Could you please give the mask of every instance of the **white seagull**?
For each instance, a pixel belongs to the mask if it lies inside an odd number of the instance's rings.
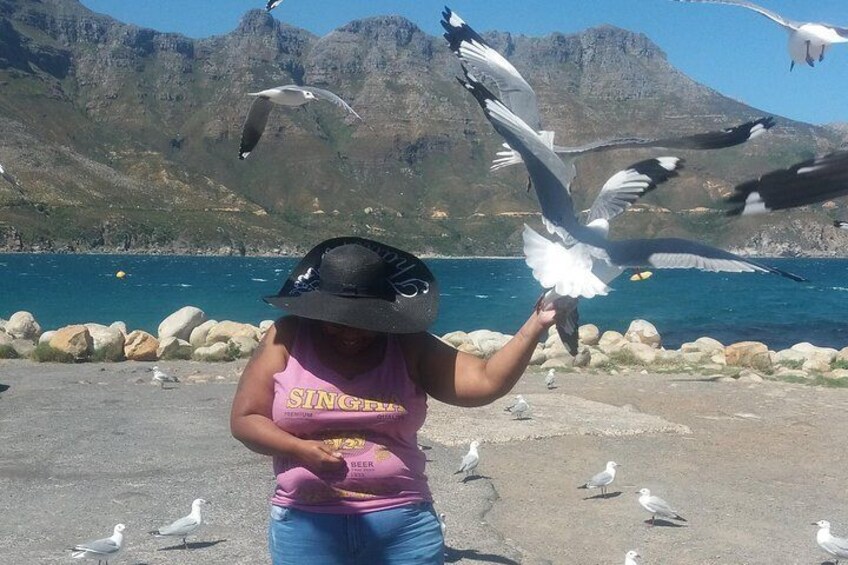
[[[748,181],[736,186],[732,195],[725,200],[734,206],[728,211],[728,215],[751,215],[764,213],[776,210],[799,207],[848,195],[848,150],[841,150],[800,162],[788,168],[772,171],[755,180]]]
[[[819,527],[816,536],[816,540],[818,544],[824,551],[837,558],[836,564],[843,558],[848,558],[848,539],[836,537],[831,534],[831,525],[829,521],[821,520],[812,524]]]
[[[515,396],[514,402],[509,406],[504,409],[514,415],[514,419],[520,420],[529,418],[530,406],[521,394]]]
[[[152,367],[153,373],[152,382],[160,384],[160,388],[165,388],[165,383],[179,383],[179,379],[175,376],[168,375],[157,366]]]
[[[661,518],[670,519],[686,522],[687,520],[681,516],[676,511],[672,509],[666,501],[656,496],[651,495],[651,491],[647,488],[643,488],[638,491],[640,495],[638,501],[643,508],[652,514],[651,525],[654,525],[655,518],[658,516]]]
[[[479,463],[480,457],[479,458],[478,448],[481,441],[475,440],[471,442],[468,453],[462,459],[458,470],[454,474],[464,473],[467,478],[474,470],[475,470]]]
[[[123,541],[123,532],[125,529],[125,524],[118,524],[114,527],[112,536],[75,545],[72,549],[72,558],[77,559],[97,559],[99,565],[102,563],[108,564],[110,558],[114,559],[122,551]]]
[[[549,390],[556,388],[555,379],[555,369],[551,368],[548,372],[545,378],[545,382],[546,386]]]
[[[833,226],[840,229],[844,230],[848,230],[848,221],[835,220],[833,223]]]
[[[441,533],[443,537],[444,538],[446,534],[447,528],[445,517],[446,519],[446,517],[444,513],[439,513],[438,518],[439,516],[440,527]]]
[[[626,553],[624,565],[638,565],[638,561],[636,559],[641,557],[639,553],[634,550],[631,550]]]
[[[256,97],[250,108],[243,127],[242,135],[239,152],[239,159],[245,159],[255,147],[263,134],[273,104],[289,107],[298,107],[314,100],[323,100],[328,101],[343,109],[357,118],[362,119],[348,103],[330,91],[309,86],[285,85],[248,94]]]
[[[554,144],[554,132],[542,129],[536,93],[511,63],[493,48],[457,14],[446,7],[442,14],[443,18],[441,22],[450,48],[457,56],[465,67],[469,67],[478,78],[491,80],[497,87],[504,105],[537,133],[548,148],[563,156],[572,172],[570,180],[576,175],[575,162],[582,155],[593,152],[615,149],[648,148],[685,149],[700,150],[724,148],[740,144],[763,133],[775,124],[772,117],[762,118],[723,130],[686,136],[661,139],[634,137],[602,140],[575,147],[558,146]],[[504,143],[505,151],[498,152],[491,168],[495,170],[521,163],[523,157],[508,144]]]
[[[607,240],[608,219],[621,212],[641,194],[669,176],[678,163],[677,158],[662,158],[654,160],[651,174],[645,174],[637,166],[615,175],[608,182],[612,190],[601,192],[595,214],[590,210],[590,224],[584,225],[578,221],[569,189],[574,170],[561,160],[533,129],[512,112],[483,85],[466,72],[466,81],[460,81],[473,95],[496,130],[522,157],[536,191],[545,225],[561,241],[551,242],[526,227],[524,231],[525,255],[535,277],[547,291],[540,300],[542,307],[557,309],[557,329],[566,344],[576,349],[576,336],[569,337],[569,332],[576,334],[576,298],[603,295],[609,291],[607,283],[620,274],[624,268],[692,268],[708,271],[737,272],[763,272],[781,275],[797,281],[806,280],[800,277],[698,242],[676,238]],[[650,175],[660,174],[657,180]]]
[[[284,0],[268,0],[267,4],[266,5],[266,11],[270,12],[272,10],[280,5],[283,1]]]
[[[201,506],[208,503],[205,499],[199,498],[192,502],[190,514],[175,521],[169,525],[161,527],[154,531],[148,532],[156,537],[171,537],[182,538],[185,549],[189,549],[186,539],[187,536],[193,533],[202,525]]]
[[[790,20],[772,11],[747,1],[741,0],[675,0],[681,2],[695,2],[721,4],[740,6],[754,11],[778,24],[789,33],[788,50],[791,58],[790,71],[794,68],[795,64],[807,64],[811,67],[815,67],[815,60],[823,61],[826,49],[832,44],[848,42],[848,28],[841,27],[823,23],[801,22]]]
[[[583,485],[577,488],[584,489],[591,489],[600,488],[602,497],[606,497],[606,489],[614,481],[616,473],[616,469],[620,465],[613,461],[608,461],[605,466],[605,470],[593,476]]]

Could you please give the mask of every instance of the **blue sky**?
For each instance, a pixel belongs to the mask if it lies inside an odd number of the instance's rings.
[[[690,77],[730,97],[770,113],[812,123],[848,122],[848,45],[835,45],[817,68],[797,68],[790,73],[785,31],[759,14],[736,6],[675,2],[668,0],[455,0],[446,3],[479,31],[494,30],[537,36],[555,32],[572,33],[605,23],[648,35],[667,55],[671,63]],[[130,23],[200,38],[232,31],[246,10],[265,7],[265,0],[81,0],[88,8]],[[374,15],[401,14],[430,34],[440,34],[439,17],[446,0],[286,0],[271,13],[278,19],[321,35],[349,21]],[[843,0],[758,0],[760,4],[790,19],[831,23],[848,27],[848,4]]]

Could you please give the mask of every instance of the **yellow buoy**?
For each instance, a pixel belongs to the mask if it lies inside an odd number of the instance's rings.
[[[645,280],[651,277],[653,273],[650,271],[642,271],[634,274],[630,277],[630,281],[636,282]]]
[[[126,273],[124,271],[120,270],[116,272],[115,276],[120,279],[122,279],[126,277]]]

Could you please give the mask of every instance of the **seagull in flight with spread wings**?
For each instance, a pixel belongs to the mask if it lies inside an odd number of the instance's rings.
[[[282,4],[283,0],[268,0],[267,4],[266,5],[266,11],[269,12],[275,8]]]
[[[250,108],[243,128],[239,152],[239,159],[246,159],[258,143],[264,131],[271,110],[274,104],[289,107],[298,107],[315,100],[329,101],[357,118],[362,119],[346,101],[330,91],[309,86],[285,85],[248,94],[256,98]]]
[[[708,245],[685,239],[672,238],[610,240],[606,238],[607,220],[600,218],[596,225],[584,225],[578,221],[569,188],[571,177],[569,170],[537,132],[512,112],[478,80],[466,71],[465,80],[459,80],[474,96],[497,132],[521,155],[536,191],[544,223],[560,241],[550,243],[543,252],[533,254],[540,260],[532,266],[529,254],[527,259],[536,277],[547,291],[543,300],[553,288],[557,297],[574,298],[604,295],[609,292],[605,279],[612,273],[628,268],[694,268],[706,271],[741,272],[761,272],[781,275],[797,281],[806,280],[798,276]],[[527,229],[525,229],[525,253],[527,248]],[[558,323],[561,310],[551,303],[558,311]]]
[[[576,176],[575,160],[588,153],[617,149],[654,148],[700,150],[717,149],[738,145],[763,133],[774,125],[774,119],[770,117],[761,118],[723,130],[686,136],[657,139],[636,137],[600,140],[580,146],[567,147],[554,144],[554,131],[543,130],[535,91],[510,62],[492,47],[458,15],[446,7],[442,14],[441,24],[445,30],[444,36],[452,50],[460,60],[463,66],[471,70],[475,77],[491,80],[497,87],[501,100],[509,110],[521,119],[540,136],[544,143],[556,153],[562,155],[572,172],[571,177]],[[503,151],[498,152],[491,168],[495,170],[522,163],[521,155],[506,143]]]
[[[694,2],[720,4],[739,6],[756,12],[781,26],[789,34],[788,49],[791,58],[790,71],[794,68],[795,64],[805,64],[814,67],[816,58],[820,63],[824,58],[826,49],[832,44],[848,42],[848,28],[821,23],[793,21],[765,8],[744,0],[675,0],[681,2]]]

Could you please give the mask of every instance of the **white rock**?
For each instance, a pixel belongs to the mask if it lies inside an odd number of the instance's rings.
[[[93,341],[93,352],[96,356],[98,353],[103,360],[112,361],[118,361],[124,358],[125,335],[121,333],[119,329],[95,323],[87,323],[83,325],[88,329]]]
[[[606,354],[601,351],[597,350],[590,350],[590,359],[587,367],[597,367],[605,365],[609,362],[609,358]]]
[[[737,382],[744,383],[756,383],[763,382],[763,378],[758,374],[752,371],[744,369],[738,375]]]
[[[484,358],[489,358],[502,348],[511,338],[511,336],[497,332],[486,330],[476,330],[469,333],[469,337],[482,354]]]
[[[462,331],[454,331],[446,334],[441,337],[442,340],[456,348],[458,348],[461,344],[466,343],[470,343],[471,340],[466,332]]]
[[[670,350],[660,349],[655,353],[657,353],[656,362],[670,365],[679,364],[683,362],[681,353],[675,350]]]
[[[209,332],[214,326],[218,324],[218,320],[208,320],[193,329],[188,340],[193,348],[204,347],[206,344],[206,340]]]
[[[841,379],[848,378],[848,369],[835,369],[824,374],[825,377],[829,379]]]
[[[778,365],[791,365],[789,366],[802,365],[806,360],[806,356],[803,352],[791,349],[787,349],[776,352],[773,359],[774,363]]]
[[[159,360],[191,359],[193,351],[191,344],[187,341],[171,336],[160,341],[157,350],[157,356]]]
[[[552,368],[557,369],[568,368],[572,367],[572,362],[569,356],[568,358],[551,358],[542,363],[540,369],[546,370]]]
[[[52,337],[56,334],[56,330],[50,330],[43,333],[39,338],[38,344],[49,344]],[[3,333],[0,333],[0,338],[2,338]]]
[[[815,356],[806,360],[805,360],[802,366],[802,370],[809,372],[824,373],[830,371],[830,363],[825,356]]]
[[[617,351],[624,347],[628,342],[623,335],[618,332],[612,331],[607,331],[602,334],[598,343],[598,347],[603,353],[608,354],[612,352]]]
[[[108,327],[119,330],[126,338],[128,334],[126,323],[122,321],[115,321]]]
[[[573,360],[573,367],[581,368],[589,366],[593,354],[589,347],[581,347],[578,351]]]
[[[17,355],[21,358],[29,358],[34,350],[35,349],[35,345],[32,341],[24,339],[13,339],[11,346],[15,351]]]
[[[207,346],[219,342],[227,343],[234,337],[238,336],[250,338],[258,341],[261,337],[261,333],[257,327],[247,324],[228,320],[224,320],[216,324],[211,328],[206,336],[206,342]]]
[[[624,346],[622,350],[630,352],[641,365],[650,365],[654,363],[657,357],[658,350],[646,343],[636,342],[631,342]]]
[[[537,344],[529,362],[529,365],[541,365],[547,360],[547,356],[545,348],[543,344]]]
[[[833,362],[836,358],[839,352],[833,348],[818,347],[807,342],[804,342],[793,345],[790,349],[794,351],[801,352],[807,360],[816,359],[826,359],[827,363]]]
[[[18,311],[13,314],[6,323],[4,331],[13,338],[24,339],[35,342],[41,334],[41,328],[31,313],[24,311]]]
[[[168,337],[176,337],[183,340],[189,340],[192,330],[207,320],[206,315],[203,310],[193,306],[185,306],[165,318],[158,326],[158,338],[160,341]]]
[[[593,324],[586,324],[579,327],[578,331],[579,333],[579,340],[583,345],[592,346],[596,346],[599,342],[601,334],[599,328]]]
[[[235,336],[229,340],[228,344],[236,350],[238,357],[249,357],[258,346],[258,342],[254,339],[242,336]]]
[[[784,367],[779,367],[774,375],[779,378],[794,378],[811,379],[810,375],[806,372],[802,370],[796,369],[791,369]]]
[[[271,327],[274,325],[275,321],[273,320],[265,320],[261,321],[258,327],[263,334]]]
[[[641,343],[649,346],[653,348],[659,348],[661,345],[661,337],[654,325],[644,320],[638,319],[632,321],[624,336],[627,341],[635,343]]]
[[[4,332],[0,331],[0,346],[7,346],[11,347],[14,340],[14,338],[13,338]]]
[[[838,352],[836,359],[837,362],[844,362],[848,363],[848,347],[845,347]]]
[[[209,346],[195,349],[192,356],[195,361],[216,362],[229,360],[229,346],[223,342],[217,342]]]
[[[724,352],[724,345],[719,341],[709,337],[701,337],[696,339],[694,343],[698,348],[701,352],[710,353],[718,351]]]

